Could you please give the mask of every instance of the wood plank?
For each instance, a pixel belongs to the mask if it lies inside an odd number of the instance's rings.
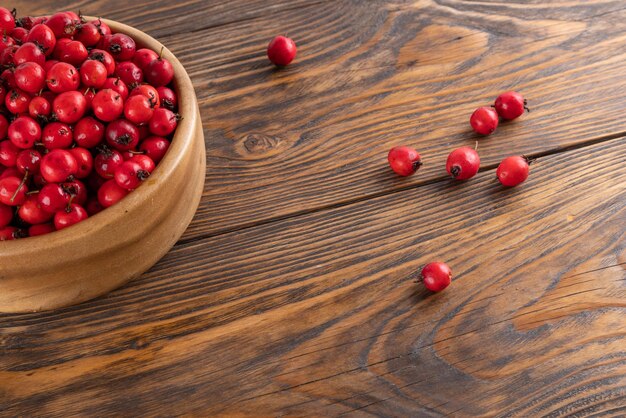
[[[13,0],[10,5],[18,10],[20,16],[27,15],[46,15],[62,10],[82,11],[83,14],[108,18],[125,23],[147,32],[153,36],[161,36],[198,30],[255,18],[264,15],[271,15],[278,11],[295,8],[303,9],[328,0],[272,0],[271,4],[262,0],[193,0],[162,2],[157,2],[153,0],[94,0],[86,2],[81,0],[41,0],[35,2],[31,0]]]
[[[9,415],[99,414],[296,415],[334,416],[343,413],[404,416],[549,415],[615,413],[626,401],[625,313],[626,245],[624,230],[626,218],[626,137],[538,159],[526,184],[510,190],[499,187],[491,169],[464,183],[441,181],[335,209],[310,214],[178,246],[145,276],[107,297],[50,314],[0,316],[0,412]],[[434,258],[448,261],[456,275],[451,288],[431,296],[414,282],[418,268]]]
[[[626,60],[626,13],[621,2],[570,2],[525,8],[445,1],[445,5],[423,2],[401,6],[371,7],[369,2],[344,1],[305,10],[293,10],[196,33],[163,38],[187,66],[200,97],[208,152],[207,186],[201,209],[184,239],[189,240],[296,214],[376,196],[416,184],[427,183],[443,177],[445,156],[456,146],[472,144],[479,138],[469,130],[468,117],[476,106],[489,104],[499,92],[519,88],[529,99],[532,112],[515,122],[502,124],[496,134],[479,141],[484,166],[489,168],[511,153],[541,154],[624,132],[622,117],[626,99],[626,80],[622,75]],[[296,63],[283,71],[274,71],[263,54],[266,41],[281,29],[295,37],[301,49]],[[417,175],[409,179],[396,178],[386,166],[386,154],[393,145],[414,144],[423,154],[425,164]]]

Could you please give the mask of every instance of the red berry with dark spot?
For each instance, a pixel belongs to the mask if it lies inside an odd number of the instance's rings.
[[[96,94],[92,102],[92,109],[95,116],[102,121],[107,122],[111,122],[119,118],[124,109],[124,103],[120,94],[111,89],[103,89]]]
[[[80,86],[80,75],[78,70],[73,66],[64,62],[58,62],[50,68],[46,76],[47,87],[54,93],[60,93],[75,90]]]
[[[28,109],[29,115],[35,119],[41,122],[45,122],[51,114],[52,110],[51,104],[45,97],[41,96],[33,97],[29,104]]]
[[[129,97],[125,104],[124,113],[126,119],[137,125],[147,123],[153,117],[155,104],[148,98],[142,95],[135,95]]]
[[[108,50],[114,58],[118,61],[126,61],[132,59],[135,54],[136,49],[136,45],[134,40],[130,37],[122,33],[117,33],[108,38],[107,37]]]
[[[152,61],[148,66],[145,76],[148,83],[155,87],[166,86],[173,80],[174,76],[174,70],[172,65],[167,59],[160,57]],[[163,51],[162,49],[161,55]]]
[[[480,107],[474,111],[470,118],[470,123],[473,130],[477,133],[481,135],[488,135],[495,131],[499,123],[498,114],[493,108],[489,107]]]
[[[143,168],[139,163],[130,160],[124,162],[115,172],[114,179],[119,186],[128,190],[133,190],[139,186],[144,181],[150,176],[150,173]]]
[[[526,101],[521,94],[514,91],[508,91],[498,96],[495,102],[495,108],[499,116],[504,119],[511,120],[521,116],[525,110],[528,110]]]
[[[114,174],[117,169],[124,161],[122,154],[118,151],[104,146],[100,148],[100,152],[96,156],[94,160],[94,168],[96,172],[100,177],[105,178],[113,178]]]
[[[431,262],[422,268],[421,277],[426,288],[433,292],[438,292],[443,290],[450,285],[452,274],[451,270],[447,264],[442,262]]]
[[[268,57],[272,63],[278,66],[285,66],[292,62],[296,55],[297,49],[295,42],[291,39],[284,36],[277,36],[268,44],[267,53]]]
[[[447,158],[446,169],[448,173],[458,180],[466,180],[476,175],[480,167],[480,159],[476,150],[468,146],[464,147],[461,147],[451,152]]]
[[[37,196],[38,202],[41,208],[49,213],[53,214],[67,206],[71,196],[65,192],[59,184],[55,183],[48,183],[43,186]]]
[[[26,62],[17,66],[14,72],[15,82],[18,88],[28,93],[35,94],[44,88],[45,84],[46,73],[41,65],[33,62]]]
[[[21,64],[28,62],[33,62],[42,65],[45,63],[45,55],[41,48],[31,42],[26,42],[17,49],[14,54],[13,59],[15,65],[18,66]]]
[[[112,122],[106,127],[105,136],[107,143],[112,147],[120,151],[135,149],[139,141],[139,132],[137,127],[132,123],[123,119],[119,119]]]
[[[78,223],[88,218],[87,211],[81,206],[77,204],[73,203],[66,207],[66,208],[55,213],[54,218],[54,225],[57,230],[61,230],[68,227]]]
[[[158,54],[154,51],[149,49],[143,48],[138,50],[137,50],[132,60],[144,73],[146,72],[150,63],[155,60],[159,58]]]
[[[165,155],[171,143],[167,139],[160,137],[154,136],[150,136],[143,140],[138,148],[142,151],[156,163],[158,164],[162,159]]]
[[[6,167],[15,167],[16,165],[18,155],[21,149],[17,147],[9,140],[0,142],[0,164]],[[6,173],[2,173],[3,175]]]
[[[16,167],[22,175],[27,173],[31,174],[35,174],[39,173],[40,163],[42,158],[41,154],[37,151],[33,149],[27,149],[19,152],[16,162]]]
[[[74,126],[74,139],[78,146],[86,148],[94,148],[103,141],[105,129],[104,124],[94,118],[88,116],[88,117],[83,118]]]
[[[87,87],[92,87],[97,89],[102,88],[105,83],[107,79],[107,71],[105,66],[101,62],[94,60],[87,60],[81,65],[80,72],[81,80],[83,85]]]
[[[61,149],[55,149],[44,155],[40,165],[40,170],[41,174],[46,181],[50,183],[57,183],[66,181],[70,176],[74,176],[78,170],[78,165],[74,157],[69,151]]]
[[[69,125],[59,122],[54,122],[46,125],[43,130],[42,141],[43,144],[48,150],[55,149],[69,148],[73,142],[73,132]]]
[[[144,75],[141,69],[137,65],[130,61],[124,61],[118,63],[115,70],[115,75],[121,79],[126,85],[130,86],[142,83],[144,79]]]
[[[499,165],[496,172],[497,177],[501,184],[505,186],[512,187],[516,186],[524,182],[528,178],[530,161],[527,157],[521,156],[512,156],[504,159]]]
[[[53,100],[53,111],[59,121],[69,124],[73,124],[79,121],[83,116],[87,110],[87,102],[84,95],[77,91],[68,91],[60,94]]]
[[[115,71],[116,65],[114,58],[108,52],[101,49],[94,49],[89,52],[88,59],[91,60],[96,60],[104,64],[107,71],[108,76],[113,75]]]
[[[158,96],[160,99],[160,105],[172,111],[175,111],[178,105],[178,100],[176,95],[174,91],[167,87],[158,87],[157,90]]]
[[[157,136],[165,137],[173,133],[177,126],[178,120],[178,116],[168,109],[162,108],[155,109],[152,117],[149,122],[149,128],[151,133]]]
[[[5,98],[5,105],[8,111],[16,115],[23,114],[27,113],[29,105],[32,97],[25,92],[17,89],[13,89],[8,92]]]
[[[51,220],[54,215],[44,210],[39,204],[37,196],[33,195],[28,197],[24,203],[19,207],[18,212],[18,216],[25,222],[29,224],[41,224],[47,222]]]
[[[78,26],[74,39],[82,43],[87,47],[92,47],[96,46],[99,42],[102,36],[98,28],[95,24],[90,22]]]
[[[409,176],[415,173],[419,169],[422,164],[420,154],[413,148],[405,146],[399,146],[391,149],[388,154],[388,161],[391,168],[395,173],[401,176]]]
[[[36,142],[40,140],[42,134],[40,126],[34,119],[29,116],[20,116],[13,121],[9,127],[8,132],[8,137],[15,146],[22,149],[32,148]]]
[[[17,206],[22,205],[25,201],[27,196],[28,188],[24,180],[17,177],[12,176],[0,179],[0,203],[10,206]]]
[[[56,48],[57,57],[59,61],[66,62],[74,66],[79,66],[86,60],[88,56],[88,52],[85,45],[78,41],[70,41],[62,44],[58,43]]]
[[[108,77],[101,89],[110,89],[118,93],[121,97],[125,102],[129,95],[129,91],[127,85],[120,78],[116,77]]]
[[[76,29],[76,25],[72,17],[65,12],[60,12],[51,16],[45,21],[45,25],[47,25],[53,32],[56,38],[70,38],[75,35]]]
[[[47,25],[39,24],[34,26],[29,32],[25,40],[26,42],[30,42],[34,44],[38,45],[43,52],[45,56],[49,56],[53,54],[56,44],[56,37],[51,29]]]

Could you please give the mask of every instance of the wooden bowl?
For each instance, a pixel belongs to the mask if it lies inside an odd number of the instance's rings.
[[[146,271],[168,252],[188,226],[198,206],[203,191],[206,165],[203,131],[196,98],[192,83],[182,65],[169,50],[164,49],[163,56],[172,62],[175,73],[174,85],[179,99],[179,112],[182,116],[168,151],[149,179],[117,204],[72,227],[46,235],[13,241],[0,242],[0,311],[5,313],[49,310],[82,302],[104,294],[122,285]],[[126,25],[103,19],[113,31],[129,34],[139,46],[160,52],[162,45],[147,34]]]

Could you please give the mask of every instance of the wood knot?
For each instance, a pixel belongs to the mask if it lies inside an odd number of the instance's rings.
[[[260,133],[250,133],[241,138],[236,144],[235,149],[238,154],[247,160],[258,160],[267,158],[279,152],[286,144],[281,138]]]

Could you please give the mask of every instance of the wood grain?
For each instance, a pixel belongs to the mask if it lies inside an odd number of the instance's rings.
[[[6,415],[115,414],[173,415],[186,413],[198,415],[379,416],[592,416],[619,416],[626,404],[625,310],[626,288],[624,223],[626,219],[626,171],[624,167],[625,137],[540,158],[524,186],[512,190],[499,187],[489,169],[470,182],[456,183],[445,180],[330,210],[313,213],[177,246],[149,274],[107,297],[48,315],[36,314],[0,317],[0,412]],[[455,274],[451,288],[434,296],[413,281],[420,266],[433,259],[448,260]]]
[[[195,31],[255,18],[264,15],[270,15],[282,10],[296,8],[300,9],[321,3],[328,0],[315,0],[311,1],[303,0],[272,0],[271,4],[262,0],[190,0],[162,2],[151,0],[92,0],[88,1],[74,0],[11,0],[11,6],[16,8],[20,16],[27,15],[47,15],[63,10],[81,11],[84,15],[105,17],[114,20],[133,26],[154,36],[162,36],[170,34]]]
[[[626,62],[626,12],[623,2],[567,2],[526,8],[469,2],[419,2],[399,5],[380,2],[341,1],[304,10],[288,10],[230,25],[164,38],[164,42],[177,53],[194,79],[201,103],[208,151],[207,188],[200,212],[184,239],[195,239],[287,216],[345,204],[445,177],[444,160],[452,148],[478,140],[484,167],[492,167],[504,157],[514,153],[538,155],[626,133],[622,118],[626,92],[624,69]],[[495,135],[482,139],[470,132],[468,120],[473,109],[492,102],[497,93],[516,88],[528,97],[532,112],[515,122],[502,124]],[[417,177],[399,179],[387,169],[385,158],[390,147],[408,143],[420,149],[425,163]],[[296,63],[283,71],[274,71],[264,55],[264,46],[273,34],[283,31],[293,35],[300,46]]]

